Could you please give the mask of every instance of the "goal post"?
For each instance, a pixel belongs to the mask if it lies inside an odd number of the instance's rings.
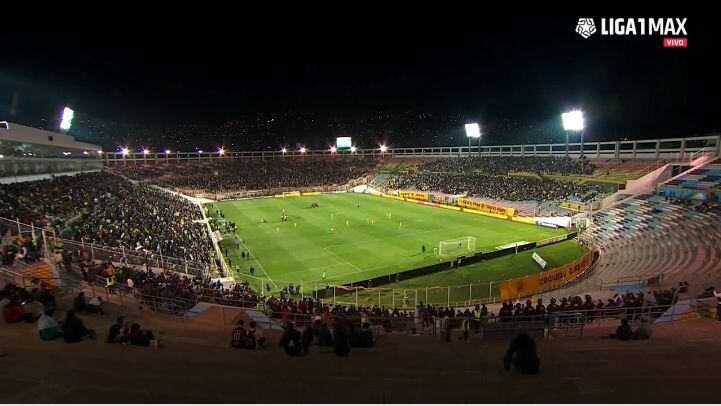
[[[476,237],[466,236],[468,237],[464,237],[448,240],[439,241],[438,252],[438,256],[443,257],[449,257],[463,255],[469,253],[476,253]]]

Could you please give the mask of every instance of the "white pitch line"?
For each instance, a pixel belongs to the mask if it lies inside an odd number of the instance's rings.
[[[236,233],[236,237],[245,248],[248,253],[268,279],[274,285],[276,289],[278,288],[277,284],[273,281],[264,269],[262,265],[256,258],[244,242],[242,238],[240,238]]]
[[[384,241],[401,238],[415,237],[415,236],[423,234],[436,233],[448,230],[467,229],[468,227],[464,225],[460,225],[455,227],[441,228],[432,230],[420,231],[415,231],[392,236],[372,238],[366,239],[362,241],[352,243],[356,246],[361,245],[368,245],[376,243],[380,241]],[[343,243],[339,244],[335,244],[327,246],[326,248],[338,247],[343,246],[347,246],[349,243]]]
[[[363,271],[363,270],[353,264],[341,257],[334,253],[330,250],[329,249],[324,247],[324,251],[325,250],[332,255],[337,258],[361,272]]]

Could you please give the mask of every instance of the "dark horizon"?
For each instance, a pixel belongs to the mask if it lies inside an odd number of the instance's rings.
[[[479,5],[449,4],[444,8],[404,4],[385,5],[273,5],[252,10],[245,8],[208,13],[182,10],[112,13],[112,18],[47,13],[30,26],[11,19],[0,42],[4,54],[0,62],[0,119],[55,130],[63,104],[75,108],[74,137],[110,148],[125,145],[181,149],[201,148],[268,149],[304,144],[316,150],[330,145],[337,136],[351,135],[359,146],[369,148],[380,142],[395,146],[466,145],[463,123],[478,121],[484,129],[483,144],[494,144],[561,141],[564,137],[559,114],[576,106],[587,113],[586,141],[601,141],[691,136],[721,131],[716,99],[721,87],[712,62],[719,40],[711,17],[685,9],[685,15],[661,6],[609,6],[606,10],[529,6],[492,14]],[[581,37],[573,31],[579,17],[687,17],[688,49],[663,49],[661,37]]]

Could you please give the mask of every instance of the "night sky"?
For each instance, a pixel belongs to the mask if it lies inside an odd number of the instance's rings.
[[[379,141],[395,146],[466,145],[462,124],[478,120],[484,129],[484,144],[560,141],[563,137],[559,113],[577,106],[588,112],[587,140],[607,140],[667,137],[721,132],[719,65],[716,61],[721,38],[713,12],[701,13],[685,1],[682,8],[658,5],[577,9],[562,5],[546,7],[517,4],[505,11],[494,11],[482,2],[395,3],[296,4],[187,11],[168,5],[161,9],[142,8],[65,10],[10,10],[4,13],[0,49],[0,119],[47,128],[56,128],[59,111],[65,103],[77,111],[73,136],[111,148],[119,146],[188,149],[194,148],[275,149],[282,145],[321,148],[329,146],[337,135],[351,135],[360,147],[374,147]],[[687,17],[688,49],[663,49],[661,37],[592,37],[585,40],[573,31],[579,17],[629,17]]]

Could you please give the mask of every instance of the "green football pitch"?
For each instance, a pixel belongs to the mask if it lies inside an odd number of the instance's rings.
[[[259,277],[275,291],[292,283],[296,285],[302,282],[307,287],[322,284],[324,271],[326,275],[326,283],[339,285],[394,273],[440,262],[434,251],[441,241],[471,236],[476,238],[476,251],[490,251],[499,246],[522,241],[532,242],[567,233],[565,229],[554,229],[361,194],[351,193],[339,193],[281,199],[269,198],[210,203],[210,215],[216,217],[215,207],[223,212],[226,221],[234,222],[242,242],[237,250],[237,239],[226,233],[221,244],[226,250],[233,269],[240,268],[236,277],[257,283]],[[539,272],[538,266],[529,259],[527,269],[516,269],[514,274]],[[492,280],[504,279],[510,272],[501,272],[497,275],[485,275]],[[241,259],[240,251],[249,251],[254,259]],[[255,269],[254,278],[248,278],[250,265]],[[287,221],[281,221],[282,210],[286,211]],[[319,207],[310,208],[312,202],[317,202]],[[438,283],[434,277],[428,282]],[[554,258],[544,258],[552,262]],[[420,249],[426,247],[425,253]]]

